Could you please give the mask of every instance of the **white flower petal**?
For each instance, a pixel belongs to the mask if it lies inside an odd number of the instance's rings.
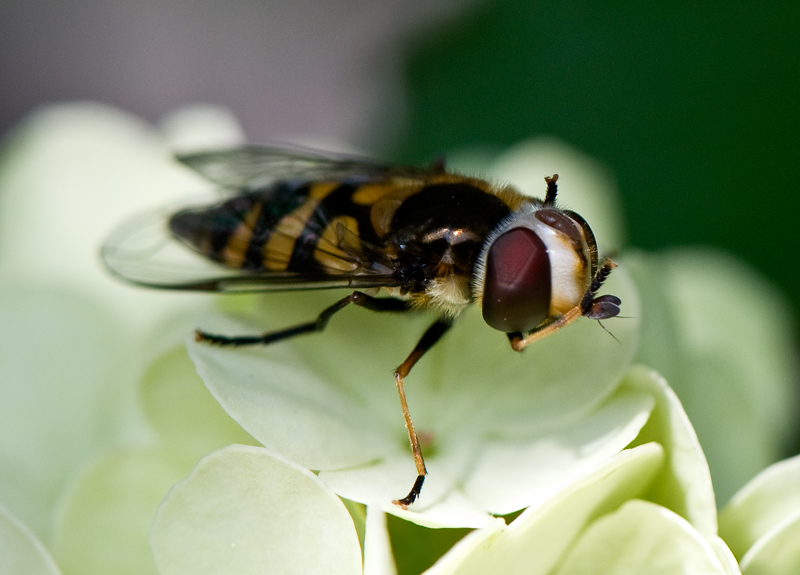
[[[757,540],[782,523],[793,520],[800,510],[800,455],[770,466],[760,473],[736,494],[720,514],[720,534],[738,557],[742,557]]]
[[[80,573],[84,575],[148,575],[157,573],[148,541],[152,520],[165,493],[191,469],[191,464],[167,449],[129,449],[115,451],[103,457],[87,470],[65,497],[60,510],[53,554],[68,573]]]
[[[495,515],[504,515],[541,501],[551,495],[553,490],[568,477],[577,474],[619,451],[634,440],[649,417],[653,404],[651,395],[622,388],[594,413],[559,428],[551,429],[545,436],[513,440],[488,440],[483,443],[477,464],[463,481],[467,498]]]
[[[633,368],[622,384],[649,393],[656,398],[656,405],[649,420],[636,440],[637,444],[655,441],[663,446],[667,455],[666,465],[653,485],[646,498],[675,512],[687,519],[700,533],[709,538],[717,535],[717,517],[714,493],[709,470],[703,452],[693,428],[676,395],[660,375],[649,369],[639,366]]]
[[[245,143],[245,136],[241,126],[236,118],[228,109],[210,105],[194,105],[171,112],[161,123],[161,131],[170,149],[178,153],[188,153],[194,151],[235,147]]]
[[[673,512],[652,503],[638,500],[633,500],[626,503],[618,510],[600,518],[589,526],[570,550],[563,565],[557,570],[556,575],[585,575],[601,573],[605,575],[641,575],[714,574],[725,575],[729,573],[717,557],[715,550],[688,522]]]
[[[323,470],[322,476],[344,497],[366,503],[387,502],[405,496],[416,478],[396,394],[389,369],[402,361],[425,329],[426,318],[370,313],[354,308],[335,317],[326,332],[260,348],[232,349],[189,342],[190,355],[210,390],[234,419],[265,445],[310,468]],[[507,347],[504,336],[487,328],[477,310],[469,310],[416,367],[406,382],[410,410],[426,451],[429,474],[420,508],[431,507],[447,499],[449,510],[455,501],[468,499],[448,497],[455,485],[468,480],[487,442],[499,440],[526,450],[524,443],[564,431],[594,413],[625,372],[636,345],[636,321],[632,319],[613,323],[617,342],[592,321],[580,321],[517,355]],[[637,298],[622,268],[610,278],[608,292],[618,294],[631,314],[637,315]],[[263,331],[221,317],[201,322],[206,331],[236,334]],[[621,449],[634,436],[628,433],[625,440],[613,440],[602,449],[594,437],[584,436],[584,445],[570,445],[567,450]],[[634,431],[643,403],[627,412],[621,422],[604,421],[606,434],[618,427]],[[464,510],[470,526],[485,522],[474,503]],[[277,305],[270,325],[287,317],[286,306]],[[320,301],[320,296],[281,298],[299,307],[304,300]],[[503,490],[503,473],[493,473],[498,482],[492,489]],[[515,496],[518,505],[531,498]],[[265,298],[265,308],[270,310],[270,298]],[[448,521],[441,515],[435,523]]]
[[[388,440],[375,433],[364,432],[357,417],[366,411],[364,405],[336,392],[324,375],[311,372],[287,344],[275,344],[267,347],[236,350],[189,342],[188,347],[199,373],[223,408],[255,438],[263,444],[312,469],[325,469],[363,464],[377,457],[384,450],[380,449]]]
[[[61,575],[59,569],[42,544],[31,531],[8,512],[4,507],[0,506],[0,573],[11,575]]]
[[[81,103],[46,107],[26,118],[3,142],[0,159],[0,315],[0,455],[5,464],[0,480],[2,498],[48,545],[53,541],[54,507],[62,491],[89,459],[118,441],[139,441],[152,435],[141,420],[133,395],[135,383],[146,364],[140,360],[163,340],[161,333],[177,330],[187,333],[174,311],[195,306],[197,300],[130,288],[112,279],[99,262],[99,248],[109,229],[135,211],[206,185],[172,160],[161,135],[139,120],[104,105]]]
[[[725,502],[748,480],[766,466],[777,460],[798,418],[799,410],[795,387],[795,351],[791,345],[793,328],[788,305],[774,287],[741,262],[722,252],[695,248],[683,248],[652,255],[629,253],[622,259],[628,264],[642,294],[644,312],[639,361],[657,370],[664,376],[681,399],[702,443],[711,470],[718,501]]]
[[[430,568],[424,572],[424,575],[451,575],[474,572],[469,570],[470,561],[474,560],[479,550],[487,551],[498,540],[502,543],[507,536],[507,526],[503,518],[493,518],[486,526],[474,530],[461,539]],[[484,557],[477,560],[484,565],[488,562]],[[493,572],[492,568],[485,572]]]
[[[385,514],[379,508],[368,507],[365,532],[364,547],[364,575],[395,575],[397,571],[394,563]]]
[[[243,575],[261,573],[294,573],[361,574],[361,552],[353,521],[342,502],[312,473],[261,448],[246,446],[231,446],[211,454],[202,460],[188,478],[174,487],[163,502],[153,526],[151,541],[156,562],[162,575],[224,573]]]
[[[786,517],[755,542],[742,557],[740,564],[743,575],[767,575],[796,573],[800,572],[800,509],[795,508],[794,513]]]
[[[51,542],[52,517],[61,490],[87,459],[120,437],[128,413],[120,407],[126,396],[126,377],[117,373],[127,365],[125,353],[113,344],[115,325],[98,307],[86,298],[61,289],[3,282],[0,286],[0,443],[0,458],[4,469],[0,476],[0,492],[3,502],[47,543]]]
[[[587,525],[600,515],[616,508],[629,499],[635,497],[647,488],[663,461],[663,450],[656,444],[646,444],[614,455],[580,476],[575,478],[541,505],[527,509],[510,525],[502,530],[493,525],[469,535],[451,549],[426,575],[475,574],[493,573],[538,575],[549,573]]]
[[[456,479],[440,477],[429,491],[426,483],[420,503],[432,500],[435,502],[425,507],[425,513],[421,514],[416,511],[405,511],[390,502],[406,496],[415,478],[413,465],[406,457],[398,456],[374,464],[347,469],[323,471],[318,476],[337,493],[343,497],[366,503],[373,507],[404,518],[426,527],[479,527],[485,525],[491,518],[484,510],[476,507],[460,493],[443,489],[443,485],[452,488]]]
[[[248,444],[256,443],[220,406],[207,389],[187,355],[185,346],[181,345],[162,354],[152,362],[145,373],[141,386],[141,402],[147,418],[164,443],[181,459],[189,461],[192,466],[202,457],[212,451],[233,443]]]
[[[724,540],[717,536],[715,536],[706,538],[712,548],[715,552],[718,559],[725,570],[726,575],[740,575],[741,571],[737,560],[733,553]]]
[[[177,297],[152,290],[136,290],[113,279],[99,261],[99,249],[111,230],[127,218],[143,210],[156,208],[195,191],[207,189],[208,185],[174,160],[161,135],[139,120],[112,108],[98,104],[80,103],[47,107],[30,116],[13,131],[0,159],[0,274],[7,279],[24,280],[50,285],[55,283],[80,290],[124,319],[129,333],[149,328],[177,309],[190,309],[204,296]]]

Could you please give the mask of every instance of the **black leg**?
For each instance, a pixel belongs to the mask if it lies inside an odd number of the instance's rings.
[[[195,335],[197,341],[205,341],[215,344],[237,346],[242,345],[267,344],[286,339],[302,334],[323,330],[332,316],[349,305],[354,304],[373,311],[384,312],[397,312],[406,311],[410,309],[405,301],[391,298],[378,298],[356,291],[327,308],[313,321],[275,332],[271,332],[256,336],[226,336],[210,334],[197,330]],[[418,438],[411,419],[404,390],[403,381],[417,361],[441,338],[452,325],[452,319],[439,319],[429,327],[407,358],[395,371],[395,380],[418,476],[411,490],[406,497],[393,502],[404,508],[414,502],[419,496],[427,473]]]
[[[439,319],[429,327],[411,353],[395,372],[395,378],[406,426],[418,476],[411,490],[406,497],[392,502],[404,508],[411,504],[419,497],[427,472],[418,438],[412,422],[407,403],[403,383],[404,379],[416,363],[444,334],[452,326],[452,319]]]
[[[547,184],[547,188],[546,195],[544,202],[544,206],[554,206],[557,194],[557,186],[558,174],[553,174],[553,176],[544,178]]]
[[[590,289],[585,295],[581,304],[582,315],[591,319],[601,320],[617,316],[620,312],[620,307],[621,301],[618,297],[611,295],[596,296],[597,291],[600,289],[610,273],[617,265],[607,257],[593,279]]]
[[[405,311],[409,309],[405,301],[391,298],[376,298],[360,292],[356,291],[327,308],[313,321],[277,331],[253,336],[229,336],[210,334],[200,330],[195,331],[195,340],[208,342],[214,344],[235,346],[260,344],[264,345],[287,339],[302,334],[324,330],[332,316],[339,311],[352,304],[374,311],[382,312],[387,311],[394,312]]]

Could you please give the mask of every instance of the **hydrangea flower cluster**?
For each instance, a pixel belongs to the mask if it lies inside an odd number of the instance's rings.
[[[737,492],[719,514],[715,497],[726,499],[778,455],[793,416],[791,342],[781,300],[743,265],[710,251],[685,250],[656,255],[624,251],[606,289],[623,300],[623,317],[605,322],[612,338],[595,322],[583,319],[518,354],[471,309],[405,380],[410,408],[424,444],[429,475],[421,499],[405,511],[390,502],[407,491],[416,476],[391,375],[430,321],[426,316],[396,317],[354,309],[338,315],[325,332],[262,348],[227,349],[196,343],[187,337],[195,326],[221,333],[255,333],[308,320],[337,297],[333,293],[221,297],[155,293],[116,284],[99,269],[96,252],[105,234],[131,211],[168,202],[171,194],[207,185],[169,162],[168,149],[232,144],[242,139],[235,121],[218,109],[190,109],[170,117],[158,131],[107,107],[76,105],[49,108],[30,118],[9,137],[0,156],[0,379],[0,571],[11,573],[285,573],[400,574],[535,573],[559,575],[591,573],[688,573],[751,574],[796,572],[800,566],[800,458],[772,465]],[[559,173],[560,198],[590,221],[604,252],[619,251],[624,241],[612,181],[595,162],[557,142],[541,139],[524,143],[491,162],[466,152],[453,161],[511,181],[528,194],[542,195],[542,174]],[[732,317],[734,301],[748,301],[748,309]]]

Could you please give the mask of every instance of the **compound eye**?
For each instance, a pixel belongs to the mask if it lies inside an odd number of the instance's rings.
[[[551,273],[550,260],[544,243],[537,234],[527,228],[514,228],[500,235],[493,243],[488,252],[486,262],[486,274],[483,292],[482,310],[485,321],[493,328],[508,333],[531,331],[549,315],[551,292]]]
[[[543,208],[535,212],[535,216],[538,220],[568,236],[575,245],[581,247],[583,240],[580,231],[574,220],[562,212],[556,209]]]

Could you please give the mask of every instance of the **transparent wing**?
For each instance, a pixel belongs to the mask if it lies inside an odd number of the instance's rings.
[[[175,212],[175,208],[165,208],[136,216],[123,223],[108,239],[101,250],[102,261],[114,275],[137,285],[165,289],[230,292],[282,291],[308,289],[389,287],[399,284],[379,248],[364,243],[355,235],[342,228],[333,239],[320,238],[318,248],[329,256],[324,260],[330,265],[319,265],[317,269],[308,273],[242,270],[229,268],[206,257],[175,238],[169,229],[169,218]],[[285,254],[287,261],[291,254]]]
[[[336,180],[364,181],[391,175],[403,174],[411,176],[420,176],[430,171],[411,167],[397,167],[360,158],[328,155],[308,150],[247,146],[239,148],[179,155],[177,159],[210,181],[223,187],[241,190],[255,190],[279,181],[301,180],[305,181]]]

